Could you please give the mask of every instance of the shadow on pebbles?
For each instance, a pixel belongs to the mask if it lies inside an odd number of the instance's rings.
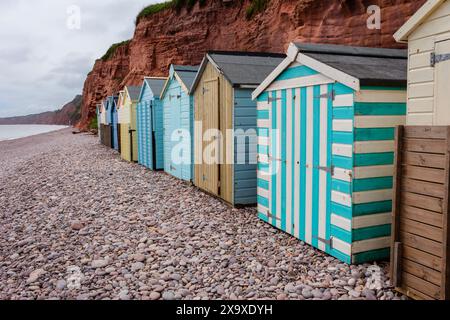
[[[90,135],[72,135],[69,130],[22,139],[20,151],[10,142],[0,156],[0,165],[5,164],[0,187],[0,299],[148,299],[152,300],[195,299],[377,299],[388,300],[405,298],[388,289],[387,263],[348,266],[277,230],[259,220],[254,209],[233,209],[193,187],[162,172],[153,172],[138,165],[124,162],[116,152],[100,145],[97,138]]]

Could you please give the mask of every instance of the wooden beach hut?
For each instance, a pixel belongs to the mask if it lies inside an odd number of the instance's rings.
[[[429,0],[419,10],[394,36],[398,42],[407,42],[409,47],[408,82],[408,106],[407,125],[450,125],[450,92],[449,88],[450,78],[450,0]]]
[[[106,98],[104,102],[105,114],[104,135],[104,145],[108,147],[112,148],[112,125],[111,127],[112,119],[112,105],[109,98],[110,97]]]
[[[251,93],[283,59],[285,55],[265,53],[231,52],[214,51],[205,55],[189,93],[194,96],[194,184],[201,189],[224,200],[228,203],[235,206],[256,204],[256,104],[251,98]]]
[[[163,169],[164,165],[163,128],[163,112],[162,103],[160,99],[160,95],[165,82],[168,78],[150,77],[145,77],[138,97],[137,112],[137,126],[138,148],[138,163],[153,170],[158,170]]]
[[[258,102],[258,216],[264,221],[347,263],[359,263],[389,257],[393,188],[394,127],[405,123],[406,105],[406,80],[407,56],[405,50],[386,49],[292,43],[289,47],[287,57],[262,83],[252,95]]]
[[[118,151],[119,151],[119,147],[120,143],[119,138],[119,130],[120,132],[118,120],[117,101],[118,97],[116,96],[111,96],[109,97],[108,98],[108,102],[111,106],[111,135],[111,140],[112,148]]]
[[[138,143],[136,129],[136,110],[141,88],[140,86],[125,86],[124,90],[119,93],[118,102],[118,119],[121,129],[121,155],[124,160],[131,162],[137,162],[138,156]]]
[[[96,105],[97,128],[98,132],[97,132],[100,143],[102,141],[101,120],[101,116],[102,108],[101,103],[100,103]]]
[[[168,78],[162,91],[161,98],[163,103],[164,117],[163,125],[164,129],[164,170],[168,173],[180,179],[188,181],[193,180],[193,138],[194,101],[193,96],[189,95],[189,90],[193,82],[198,71],[199,66],[187,66],[171,65]]]

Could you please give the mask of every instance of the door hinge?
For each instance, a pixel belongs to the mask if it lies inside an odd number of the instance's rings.
[[[331,247],[332,247],[333,241],[333,237],[330,237],[328,240],[320,237],[318,236],[313,236],[313,239],[315,239]]]
[[[210,91],[204,87],[203,86],[202,90],[203,96],[206,92]]]
[[[267,103],[270,103],[281,100],[281,98],[277,98],[269,97],[268,96]]]
[[[331,173],[331,175],[334,175],[334,168],[335,168],[334,166],[328,167],[323,166],[320,166],[316,167],[316,168],[322,171],[324,171],[328,173]]]
[[[335,90],[331,90],[330,92],[322,94],[319,96],[317,97],[321,99],[323,98],[330,99],[333,101],[335,100],[335,95],[336,97]]]
[[[181,97],[181,95],[169,95],[169,100],[171,100],[173,98],[180,99]]]
[[[276,219],[274,220],[280,221],[282,220],[275,215],[270,212],[268,212],[264,214],[269,218]]]
[[[433,67],[438,63],[444,62],[450,60],[450,54],[441,54],[431,53],[430,61],[431,65],[431,67]]]

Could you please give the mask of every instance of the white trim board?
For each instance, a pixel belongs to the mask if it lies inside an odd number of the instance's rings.
[[[394,37],[397,42],[403,42],[407,41],[410,34],[421,24],[443,3],[447,0],[429,0],[394,34]]]

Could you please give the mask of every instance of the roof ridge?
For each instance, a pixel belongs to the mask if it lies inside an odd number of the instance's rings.
[[[284,58],[286,55],[283,53],[263,52],[240,51],[228,51],[212,50],[207,52],[209,54],[227,55],[240,56],[251,56],[270,57],[274,57],[278,58],[279,57]]]

